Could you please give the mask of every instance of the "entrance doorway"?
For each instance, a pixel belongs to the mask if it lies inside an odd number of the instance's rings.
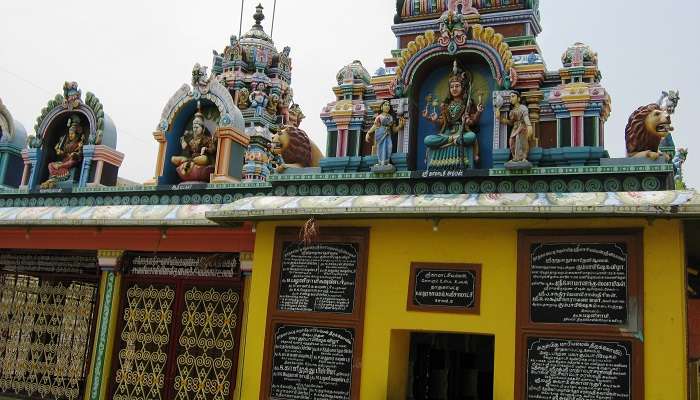
[[[413,400],[493,400],[494,336],[464,334],[422,333],[412,332],[410,339],[409,370],[407,398]]]

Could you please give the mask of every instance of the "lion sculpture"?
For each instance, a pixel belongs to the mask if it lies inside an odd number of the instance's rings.
[[[286,127],[272,137],[272,151],[275,155],[280,156],[283,161],[277,165],[275,169],[277,173],[282,173],[288,168],[297,168],[318,167],[320,162],[323,157],[321,152],[304,131],[292,125]]]
[[[650,104],[639,108],[630,116],[625,131],[626,147],[628,157],[633,157],[640,158],[644,157],[655,160],[662,156],[667,157],[663,153],[659,152],[659,146],[662,140],[670,134],[674,129],[671,123],[670,113],[657,104]]]

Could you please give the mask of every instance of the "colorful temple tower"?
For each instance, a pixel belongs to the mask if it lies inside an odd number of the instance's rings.
[[[339,70],[332,100],[320,113],[328,131],[325,159],[300,126],[304,114],[292,100],[290,49],[279,52],[262,26],[263,8],[258,5],[251,30],[214,55],[212,69],[195,63],[190,82],[180,87],[166,104],[153,135],[159,146],[154,177],[143,185],[114,187],[123,154],[116,151],[116,130],[94,94],[83,96],[76,82],[66,82],[63,93],[48,103],[17,161],[24,132],[0,103],[0,395],[18,399],[115,400],[188,399],[413,399],[697,399],[700,360],[699,195],[682,184],[682,167],[688,150],[674,148],[671,119],[679,103],[678,91],[664,91],[661,98],[632,112],[625,131],[626,155],[612,159],[605,149],[604,128],[612,102],[601,82],[597,53],[579,42],[566,49],[559,70],[546,69],[536,39],[541,30],[537,0],[398,0],[393,25],[397,46],[373,75],[357,60]]]

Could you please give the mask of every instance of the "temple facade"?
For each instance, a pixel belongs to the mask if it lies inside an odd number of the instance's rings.
[[[213,53],[212,66],[195,65],[155,119],[153,135],[158,150],[152,178],[142,184],[118,185],[118,170],[126,155],[117,149],[117,129],[97,97],[71,81],[41,110],[30,136],[0,101],[0,399],[140,400],[165,399],[409,399],[413,400],[656,399],[698,399],[700,363],[700,235],[700,197],[683,183],[683,165],[688,151],[674,147],[672,119],[680,100],[677,90],[664,90],[659,99],[643,99],[631,113],[625,132],[604,131],[612,107],[594,49],[578,42],[563,50],[560,66],[546,66],[536,39],[542,29],[537,0],[398,0],[395,15],[386,15],[397,41],[374,73],[353,57],[339,69],[320,116],[327,129],[327,142],[318,147],[301,127],[305,115],[293,99],[291,48],[278,49],[261,24],[265,9],[258,5],[250,30]],[[605,134],[625,136],[626,154],[614,157],[605,149]]]

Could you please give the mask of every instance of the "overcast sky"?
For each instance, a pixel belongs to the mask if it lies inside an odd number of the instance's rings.
[[[118,149],[127,154],[119,175],[140,182],[153,176],[157,149],[152,133],[158,122],[163,106],[182,83],[189,83],[192,65],[197,62],[211,66],[213,48],[222,52],[232,34],[238,35],[241,1],[127,0],[112,1],[94,0],[27,0],[17,1],[1,0],[0,5],[0,98],[31,134],[35,120],[49,99],[62,90],[63,81],[76,80],[84,93],[91,91],[99,97],[118,129]],[[624,127],[631,112],[641,105],[655,102],[663,89],[680,89],[681,100],[674,119],[676,145],[690,148],[689,161],[686,165],[686,179],[694,187],[700,186],[700,134],[692,125],[692,115],[700,115],[700,100],[698,96],[696,42],[700,34],[697,18],[700,13],[700,2],[692,0],[586,0],[541,0],[543,33],[537,37],[549,70],[561,68],[560,54],[575,41],[585,42],[598,52],[604,85],[611,94],[613,111],[606,127],[606,146],[614,158],[624,156]],[[372,74],[397,44],[390,29],[395,11],[395,0],[278,0],[273,38],[279,50],[288,45],[292,48],[294,94],[307,117],[302,126],[324,150],[326,129],[318,116],[322,107],[334,98],[332,90],[338,69],[358,58]],[[253,23],[252,15],[258,1],[246,0],[242,31],[247,31]],[[274,0],[262,0],[267,19],[262,23],[269,34]]]

